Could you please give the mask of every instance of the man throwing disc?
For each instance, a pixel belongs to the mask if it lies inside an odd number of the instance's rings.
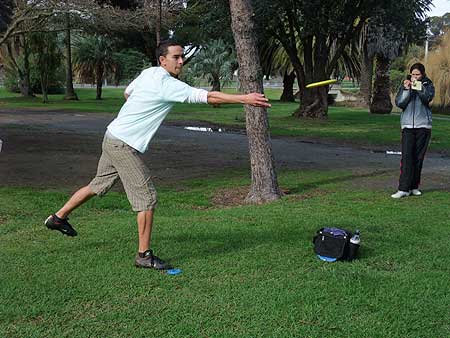
[[[138,252],[135,259],[135,267],[150,268],[162,270],[171,268],[168,264],[155,255],[150,248],[154,209],[157,202],[157,197],[150,173],[141,156],[147,149],[152,138],[162,122],[176,102],[220,104],[231,103],[239,103],[265,107],[271,106],[263,94],[256,93],[244,94],[229,94],[194,88],[179,80],[178,76],[181,72],[184,60],[183,47],[178,43],[171,41],[161,43],[158,47],[159,67],[152,67],[144,70],[126,89],[124,93],[126,100],[118,115],[107,127],[102,146],[102,153],[99,161],[96,175],[90,183],[76,191],[60,210],[48,217],[44,223],[50,229],[59,231],[68,236],[76,236],[77,232],[68,221],[68,215],[75,209],[95,195],[102,196],[111,188],[119,178],[122,182],[133,211],[137,212],[138,238]]]

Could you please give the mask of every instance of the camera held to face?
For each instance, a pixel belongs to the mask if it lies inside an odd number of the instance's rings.
[[[418,80],[412,80],[412,83],[411,88],[414,90],[421,91],[422,89],[422,82]]]

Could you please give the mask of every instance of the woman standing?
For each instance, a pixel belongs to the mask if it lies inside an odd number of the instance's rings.
[[[410,67],[410,74],[399,90],[395,100],[397,106],[402,109],[401,119],[402,137],[402,155],[398,191],[390,196],[393,198],[402,198],[410,195],[419,196],[422,194],[419,188],[421,174],[424,157],[431,137],[432,120],[432,116],[429,104],[434,97],[435,91],[432,81],[426,77],[424,64],[416,63]]]

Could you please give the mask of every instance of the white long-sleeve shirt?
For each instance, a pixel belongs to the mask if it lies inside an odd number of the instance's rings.
[[[111,135],[127,144],[142,153],[146,151],[151,140],[154,135],[168,113],[176,102],[199,103],[207,103],[207,97],[208,91],[192,87],[170,75],[163,67],[152,67],[145,70],[134,80],[130,84],[125,91],[129,96],[116,118],[108,125],[107,129]]]

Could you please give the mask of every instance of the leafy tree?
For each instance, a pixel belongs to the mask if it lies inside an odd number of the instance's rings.
[[[428,24],[431,43],[431,45],[438,44],[439,44],[440,38],[449,30],[450,26],[450,13],[447,13],[442,16],[434,16],[429,18],[429,26]]]
[[[0,2],[0,33],[6,31],[7,27],[11,20],[13,8],[13,4],[12,0],[4,0]]]
[[[128,80],[133,79],[138,76],[141,71],[149,65],[149,60],[146,55],[136,50],[132,49],[125,49],[113,54],[113,79],[116,86],[120,84],[124,80]]]
[[[74,68],[80,78],[86,81],[95,82],[97,87],[96,94],[96,99],[101,100],[103,82],[106,71],[112,71],[114,67],[113,44],[112,40],[104,36],[96,35],[94,36],[84,36],[76,38],[74,49]]]
[[[283,91],[280,98],[280,101],[287,102],[295,102],[294,92],[294,83],[296,78],[294,69],[287,53],[278,41],[272,37],[266,37],[264,38],[260,36],[260,41],[262,40],[261,47],[261,64],[266,77],[270,76],[275,73],[277,73],[283,76]]]
[[[177,40],[186,42],[186,45],[193,45],[200,46],[212,40],[223,40],[226,45],[232,45],[234,41],[231,29],[231,21],[229,4],[229,0],[186,0],[186,10],[180,13],[174,25],[174,34]]]
[[[424,41],[426,34],[426,27],[425,14],[431,4],[431,0],[398,0],[391,3],[387,6],[374,11],[373,15],[369,20],[367,37],[367,49],[369,56],[374,56],[376,63],[375,78],[373,92],[370,105],[370,112],[373,113],[383,114],[390,113],[392,109],[392,105],[390,95],[390,65],[393,60],[404,51],[409,44],[415,42]]]
[[[366,19],[377,2],[373,0],[360,1],[356,0],[330,0],[322,1],[263,0],[254,2],[258,14],[259,26],[266,30],[279,41],[288,55],[294,69],[300,91],[300,106],[295,115],[299,117],[326,118],[328,109],[327,87],[319,87],[305,91],[306,84],[327,79],[331,76],[338,66],[339,61],[344,55],[353,38],[357,35]]]
[[[390,87],[391,95],[396,95],[400,86],[401,86],[406,77],[409,73],[409,69],[411,65],[417,62],[423,62],[424,58],[424,50],[423,46],[411,45],[407,49],[402,55],[398,57],[391,62],[390,81]]]
[[[392,25],[387,25],[383,22],[376,22],[374,17],[369,25],[369,35],[370,39],[368,43],[368,52],[370,56],[374,56],[376,60],[375,78],[373,90],[373,93],[370,104],[370,112],[380,114],[389,114],[392,109],[392,105],[390,97],[390,62],[399,55],[404,43],[404,35]]]
[[[32,33],[30,36],[30,42],[31,60],[38,72],[39,80],[41,87],[42,96],[44,104],[48,102],[48,92],[51,76],[57,72],[61,65],[61,50],[58,48],[57,37],[56,33]]]
[[[260,203],[275,200],[280,198],[281,192],[279,188],[274,164],[270,139],[267,111],[265,108],[254,107],[245,105],[246,117],[246,126],[249,143],[252,182],[249,194],[247,196],[246,200],[252,203]],[[230,0],[230,11],[232,19],[232,26],[239,66],[239,74],[241,85],[245,92],[263,92],[262,75],[261,65],[259,61],[255,25],[253,21],[253,12],[250,0]]]
[[[214,40],[216,41],[211,41],[205,46],[204,46],[189,65],[194,75],[198,78],[205,78],[211,86],[213,91],[221,91],[221,83],[233,80],[232,77],[234,59],[234,55],[231,48],[225,44],[223,40]]]

